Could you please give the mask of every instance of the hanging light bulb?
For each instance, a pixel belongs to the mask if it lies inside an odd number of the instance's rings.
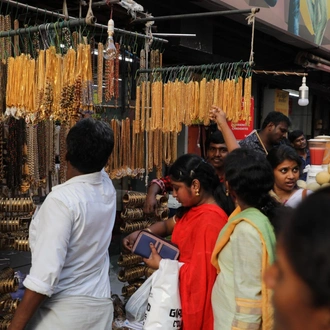
[[[298,104],[301,106],[307,106],[309,103],[309,89],[307,85],[306,87],[306,78],[304,75],[302,79],[302,84],[299,88],[299,97]]]
[[[108,22],[108,36],[104,51],[103,55],[104,59],[108,60],[111,59],[115,59],[116,57],[116,48],[114,44],[113,36],[114,32],[114,22],[111,18]]]

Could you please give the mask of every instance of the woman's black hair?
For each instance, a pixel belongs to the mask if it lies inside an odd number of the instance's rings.
[[[225,169],[225,178],[229,185],[231,191],[232,191],[248,206],[257,208],[268,217],[276,230],[277,226],[276,222],[277,218],[277,208],[281,206],[275,199],[270,196],[269,191],[273,188],[274,182],[274,176],[272,168],[263,155],[252,149],[242,148],[238,148],[229,153],[226,158],[224,163]]]
[[[267,156],[267,159],[273,169],[274,169],[284,161],[287,160],[295,161],[299,167],[300,169],[302,165],[302,160],[293,147],[283,144],[276,148],[272,148],[269,152]]]
[[[306,197],[298,207],[294,211],[281,236],[281,242],[285,250],[288,259],[293,268],[296,273],[310,289],[313,301],[312,302],[315,307],[330,307],[330,223],[329,219],[330,209],[330,187],[320,189],[314,193]]]
[[[223,187],[220,183],[219,179],[213,166],[197,155],[193,154],[186,154],[179,157],[172,165],[169,170],[169,175],[172,180],[184,183],[187,187],[191,186],[194,179],[197,179],[200,183],[202,189],[205,193],[210,195],[214,197],[217,203],[227,214],[231,212],[233,208],[229,209],[228,202]],[[188,208],[179,208],[176,213],[179,218],[186,212],[187,212]]]

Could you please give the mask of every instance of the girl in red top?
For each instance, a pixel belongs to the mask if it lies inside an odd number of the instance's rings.
[[[172,235],[172,242],[176,244],[180,251],[179,261],[184,263],[180,270],[180,291],[182,310],[183,330],[213,330],[213,317],[211,303],[211,292],[216,276],[215,268],[210,263],[211,255],[219,233],[227,221],[227,215],[219,206],[219,191],[220,187],[218,178],[213,167],[200,157],[192,154],[187,154],[178,158],[170,168],[169,173],[173,189],[173,195],[182,205],[174,217],[166,221],[156,223],[148,228],[151,232],[163,236]],[[145,259],[146,264],[153,268],[158,269],[161,258],[151,244],[152,255],[149,259]],[[125,238],[123,243],[126,248],[131,249],[138,232],[134,232]]]

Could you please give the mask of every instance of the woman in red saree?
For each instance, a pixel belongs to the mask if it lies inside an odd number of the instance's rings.
[[[160,236],[172,235],[172,242],[176,244],[180,251],[179,261],[184,263],[180,270],[180,291],[182,310],[183,330],[213,330],[213,317],[211,303],[211,292],[216,276],[216,272],[210,261],[212,252],[219,233],[227,221],[227,214],[218,206],[220,202],[218,189],[222,189],[219,184],[214,168],[198,155],[187,154],[178,158],[171,167],[169,173],[173,187],[173,195],[182,205],[173,218],[153,224],[147,229]],[[144,260],[150,267],[158,269],[161,258],[151,244],[152,256]],[[126,248],[131,249],[138,232],[134,232],[125,238],[123,243]]]

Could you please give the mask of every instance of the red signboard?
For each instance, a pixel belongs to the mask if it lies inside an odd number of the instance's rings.
[[[247,122],[243,120],[241,120],[235,123],[233,123],[229,121],[228,124],[233,132],[233,133],[237,140],[242,140],[248,135],[252,132],[254,124],[254,99],[252,96],[251,100],[250,115],[250,119],[249,123],[245,123]],[[243,106],[243,101],[242,104]]]

